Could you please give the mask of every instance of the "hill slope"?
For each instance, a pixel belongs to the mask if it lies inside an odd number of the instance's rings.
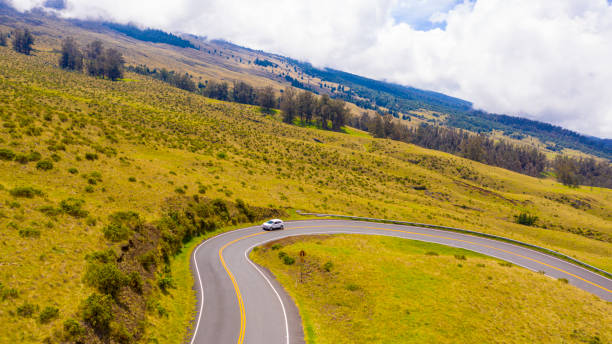
[[[552,248],[608,270],[612,269],[612,190],[594,188],[569,189],[553,181],[533,178],[445,154],[398,142],[282,124],[277,116],[262,113],[258,107],[214,101],[132,73],[124,81],[112,82],[56,68],[57,55],[50,45],[47,50],[39,49],[34,56],[24,56],[0,46],[0,147],[3,159],[0,163],[1,244],[0,277],[4,292],[0,310],[0,342],[37,342],[62,330],[65,319],[79,317],[81,301],[94,290],[83,280],[88,254],[110,247],[118,251],[126,242],[110,243],[104,234],[117,211],[134,211],[145,221],[154,223],[164,215],[168,197],[198,194],[232,201],[236,196],[256,206],[386,217],[464,227],[510,237]],[[536,228],[516,224],[513,216],[526,211],[539,216]],[[44,307],[58,308],[59,315],[47,324],[37,320]],[[157,311],[152,307],[147,316],[156,317]],[[160,293],[155,281],[149,288]]]
[[[525,145],[532,145],[548,153],[565,152],[573,154],[577,151],[612,160],[612,139],[601,139],[583,135],[549,124],[511,116],[491,114],[474,110],[469,102],[434,92],[426,91],[370,79],[337,70],[315,68],[309,64],[278,55],[253,50],[222,41],[216,41],[190,35],[179,37],[156,30],[140,30],[133,27],[109,23],[67,21],[35,13],[21,14],[0,3],[0,23],[9,27],[28,26],[36,32],[44,35],[44,43],[56,45],[60,38],[67,35],[75,36],[82,45],[94,39],[101,39],[119,47],[126,56],[127,63],[134,66],[144,64],[151,68],[165,68],[193,75],[196,83],[214,79],[232,82],[240,79],[256,86],[273,85],[278,91],[289,85],[344,99],[360,106],[352,108],[356,114],[362,111],[390,112],[410,125],[426,123],[464,129],[489,135]],[[170,44],[147,43],[146,41],[161,42]]]

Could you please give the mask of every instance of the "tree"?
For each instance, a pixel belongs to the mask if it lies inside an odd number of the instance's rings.
[[[5,33],[1,32],[0,33],[0,46],[7,46],[7,35]]]
[[[175,75],[173,79],[170,83],[176,87],[177,87],[190,92],[195,92],[196,90],[196,86],[195,84],[189,75],[190,74],[184,73],[186,74]]]
[[[291,87],[287,87],[284,91],[280,103],[280,107],[283,112],[283,121],[286,123],[292,124],[298,112],[298,104],[296,91]]]
[[[239,82],[235,82],[232,92],[232,99],[236,102],[246,104],[254,104],[256,99],[256,93],[254,87],[249,84],[241,81]]]
[[[331,117],[330,98],[328,94],[323,94],[319,99],[316,108],[315,112],[318,118],[319,127],[323,129],[328,129],[328,122]]]
[[[271,86],[266,86],[266,87],[259,89],[257,93],[257,103],[267,111],[269,112],[272,108],[276,107],[277,102],[274,90]]]
[[[221,100],[229,100],[229,88],[226,82],[221,83],[214,80],[210,80],[203,91],[203,95],[207,97],[216,99]]]
[[[90,43],[85,50],[85,56],[87,60],[87,72],[92,76],[104,76],[104,63],[103,59],[104,53],[104,49],[103,44],[99,39]]]
[[[34,43],[34,38],[28,29],[19,29],[15,31],[13,41],[13,49],[18,52],[26,55],[30,55],[32,50],[32,46]]]
[[[59,59],[59,64],[61,68],[65,69],[81,71],[83,67],[83,55],[73,37],[68,37],[62,41],[62,48],[61,55]]]
[[[565,185],[571,187],[577,187],[579,184],[579,178],[577,174],[577,167],[574,161],[568,157],[559,155],[558,154],[553,163],[554,169],[558,180]]]
[[[331,118],[330,119],[332,123],[332,130],[336,131],[340,131],[343,125],[345,125],[350,112],[349,111],[344,101],[337,99],[335,99],[330,101]]]
[[[316,101],[312,93],[307,91],[302,91],[298,96],[298,112],[300,119],[301,124],[303,125],[311,122],[313,117]]]
[[[124,71],[124,65],[125,61],[121,53],[117,50],[113,48],[106,49],[102,57],[103,75],[114,81],[123,77]]]
[[[385,137],[385,133],[383,120],[381,116],[379,115],[375,115],[373,119],[371,119],[368,126],[368,130],[374,137],[379,138],[383,138]]]

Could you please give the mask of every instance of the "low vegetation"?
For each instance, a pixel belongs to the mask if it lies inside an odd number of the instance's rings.
[[[271,270],[298,305],[304,327],[307,343],[400,343],[447,342],[482,343],[501,338],[508,343],[604,343],[612,341],[612,305],[566,283],[560,283],[540,274],[521,268],[511,268],[506,264],[500,265],[497,260],[468,251],[444,246],[396,238],[353,235],[311,236],[285,239],[267,244],[253,251],[250,256],[256,262]],[[278,247],[285,253],[282,257],[290,257],[296,260],[295,264],[286,264],[283,258],[279,260]]]

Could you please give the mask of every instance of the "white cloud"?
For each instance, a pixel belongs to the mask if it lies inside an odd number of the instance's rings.
[[[612,138],[612,8],[607,0],[567,0],[545,1],[521,0],[488,0],[466,1],[457,5],[455,0],[404,0],[300,1],[267,0],[253,1],[227,0],[176,0],[171,2],[159,0],[135,0],[119,3],[115,0],[67,0],[66,16],[84,18],[112,18],[121,22],[131,21],[145,25],[227,39],[237,43],[306,60],[320,66],[328,66],[376,78],[443,92],[472,101],[475,106],[489,111],[524,116],[549,122],[592,135]],[[22,11],[31,8],[44,0],[13,0],[14,5]],[[421,30],[427,22],[447,21],[445,29]]]

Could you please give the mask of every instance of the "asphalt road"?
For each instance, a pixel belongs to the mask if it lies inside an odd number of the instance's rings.
[[[381,235],[431,242],[470,250],[501,259],[534,271],[543,271],[547,276],[567,279],[570,284],[594,294],[607,301],[612,301],[612,280],[567,262],[530,249],[494,240],[445,231],[407,226],[343,220],[310,220],[285,223],[285,230],[266,232],[257,227],[251,227],[225,233],[207,240],[197,247],[192,257],[192,267],[198,292],[198,312],[191,343],[223,344],[228,343],[268,344],[303,343],[303,334],[298,310],[293,302],[269,272],[251,262],[247,257],[252,248],[267,242],[290,236],[310,234],[339,234],[343,233]]]

